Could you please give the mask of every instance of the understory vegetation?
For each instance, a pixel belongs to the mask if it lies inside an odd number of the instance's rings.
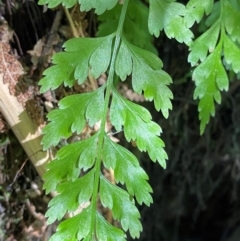
[[[92,240],[107,241],[142,240],[185,241],[189,240],[210,241],[237,241],[240,227],[239,205],[240,153],[240,108],[239,104],[240,98],[240,2],[236,0],[191,0],[187,1],[159,0],[142,1],[138,0],[106,0],[102,1],[90,0],[42,0],[35,2],[8,1],[1,4],[0,49],[1,53],[0,64],[2,86],[9,86],[1,92],[0,137],[0,240],[48,240],[52,241],[69,240]],[[20,103],[19,123],[12,123],[14,111],[9,111],[11,99]],[[39,138],[31,137],[34,130]],[[21,139],[19,132],[27,135]]]

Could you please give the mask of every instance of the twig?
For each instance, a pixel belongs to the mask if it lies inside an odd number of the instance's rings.
[[[31,11],[29,9],[29,1],[26,1],[26,6],[28,14],[29,14],[30,20],[31,23],[34,31],[34,34],[36,38],[36,42],[39,40],[36,28],[32,17]]]
[[[51,49],[52,49],[52,44],[55,34],[58,30],[63,13],[61,9],[57,11],[51,28],[50,32],[48,36],[45,44],[42,50],[42,56],[48,55],[49,54]]]
[[[20,168],[17,172],[13,180],[13,181],[9,186],[11,187],[16,181],[19,176],[19,175],[26,163],[30,158],[31,156],[29,156],[29,157],[25,159],[25,160],[22,164]],[[38,151],[32,154],[32,157],[34,155],[38,152],[43,151],[41,150]]]
[[[13,35],[16,41],[19,51],[20,55],[23,56],[23,53],[19,39],[16,33],[14,32],[16,31],[13,31]]]
[[[98,88],[98,86],[95,79],[90,75],[90,72],[88,75],[89,82],[92,89],[93,90],[99,89]]]
[[[78,31],[76,29],[71,16],[67,8],[64,7],[64,11],[68,20],[69,23],[72,30],[72,32],[74,37],[79,37]]]

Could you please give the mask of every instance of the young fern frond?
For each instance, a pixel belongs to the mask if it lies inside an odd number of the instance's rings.
[[[190,46],[190,53],[188,59],[192,66],[196,66],[200,60],[200,64],[193,70],[193,80],[195,81],[196,87],[194,94],[194,99],[200,98],[198,109],[199,111],[199,118],[201,122],[200,127],[200,133],[203,133],[210,119],[210,115],[215,116],[215,106],[214,101],[220,104],[221,102],[221,95],[220,91],[227,91],[229,86],[228,76],[224,66],[223,57],[227,64],[236,74],[240,72],[240,59],[239,61],[240,49],[239,45],[240,41],[240,11],[235,10],[240,8],[240,3],[232,0],[223,0],[217,1],[213,6],[213,0],[208,0],[202,6],[202,1],[194,0],[190,0],[187,6],[188,11],[192,13],[192,11],[200,13],[199,15],[187,15],[185,22],[191,22],[191,24],[195,21],[199,22],[203,15],[203,11],[210,15],[206,21],[206,25],[210,28],[194,41]]]
[[[85,81],[89,72],[93,77],[97,78],[103,73],[108,71],[107,83],[94,91],[65,97],[59,103],[59,108],[50,112],[48,116],[49,123],[43,130],[44,136],[42,140],[44,149],[58,145],[61,139],[68,138],[74,133],[80,134],[87,123],[92,128],[97,122],[101,123],[100,128],[95,134],[87,139],[66,145],[59,150],[55,159],[49,163],[47,172],[44,177],[46,192],[56,191],[58,195],[52,199],[49,205],[49,209],[46,214],[49,223],[62,219],[66,213],[75,212],[80,205],[89,202],[89,206],[80,213],[60,223],[57,229],[57,233],[52,236],[51,241],[64,240],[97,240],[102,241],[125,240],[127,230],[133,238],[139,237],[142,227],[140,220],[140,214],[135,205],[135,200],[140,204],[150,205],[152,203],[151,188],[147,181],[148,177],[144,170],[140,167],[139,162],[133,154],[122,146],[113,142],[105,131],[105,125],[109,113],[110,121],[117,131],[123,130],[127,141],[134,140],[139,150],[147,152],[153,162],[158,161],[162,167],[166,167],[167,154],[164,150],[164,144],[160,137],[161,129],[159,125],[152,121],[151,115],[145,108],[126,99],[119,94],[112,83],[115,73],[123,81],[131,74],[134,92],[143,93],[146,99],[154,102],[156,109],[161,110],[164,116],[168,117],[168,110],[172,108],[171,101],[173,96],[168,86],[171,82],[170,76],[162,70],[162,63],[160,59],[150,52],[141,49],[129,43],[123,35],[123,26],[129,0],[125,0],[122,8],[118,26],[115,32],[107,36],[99,38],[84,38],[68,40],[64,45],[66,52],[58,53],[52,58],[55,65],[43,72],[45,76],[40,82],[42,92],[59,87],[62,83],[66,86],[72,87],[77,80],[80,85]],[[114,219],[118,221],[121,228],[113,227],[98,211],[96,206],[99,201],[103,207],[110,209]],[[125,185],[126,190],[108,181],[101,172],[102,165],[109,170],[114,170],[115,183]]]

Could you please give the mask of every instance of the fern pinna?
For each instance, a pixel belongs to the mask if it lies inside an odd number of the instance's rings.
[[[75,212],[81,204],[88,204],[80,213],[76,213],[60,223],[55,234],[51,237],[51,241],[69,240],[73,241],[78,240],[121,241],[126,240],[126,231],[134,238],[138,238],[142,229],[140,221],[140,214],[134,203],[150,205],[152,203],[151,188],[147,181],[148,177],[144,170],[140,167],[138,160],[130,151],[111,140],[110,135],[104,130],[108,117],[117,132],[123,130],[127,142],[134,141],[140,151],[148,152],[150,159],[165,168],[167,155],[164,149],[164,143],[160,137],[161,129],[159,125],[152,121],[151,115],[147,109],[124,98],[115,88],[114,81],[115,76],[124,82],[130,75],[133,89],[136,93],[143,94],[146,100],[153,101],[156,110],[161,111],[164,117],[168,117],[169,111],[172,107],[171,100],[173,96],[168,86],[172,81],[170,76],[162,70],[163,62],[155,55],[156,49],[150,42],[152,37],[146,33],[146,41],[139,41],[140,38],[132,38],[130,25],[142,28],[136,33],[143,37],[142,30],[148,28],[150,33],[158,37],[163,30],[168,38],[174,38],[181,43],[188,45],[190,49],[189,61],[193,66],[198,65],[192,75],[197,85],[194,98],[200,98],[199,107],[202,133],[210,118],[210,114],[214,114],[214,100],[220,103],[221,99],[219,90],[228,89],[228,82],[223,65],[220,60],[223,50],[226,62],[236,73],[240,71],[239,62],[235,53],[239,53],[239,36],[229,23],[240,24],[239,12],[235,11],[233,6],[240,7],[235,0],[221,0],[213,4],[213,0],[206,0],[203,5],[201,0],[190,0],[186,6],[173,0],[149,0],[149,9],[137,0],[125,0],[120,3],[116,0],[78,0],[82,12],[94,9],[96,14],[104,14],[99,17],[100,23],[97,38],[75,38],[68,41],[63,46],[65,51],[54,55],[52,61],[54,65],[45,71],[44,76],[40,83],[42,92],[56,89],[62,84],[67,87],[72,87],[77,80],[79,86],[85,82],[89,74],[96,79],[103,73],[107,73],[107,82],[92,92],[76,94],[63,98],[59,103],[59,108],[52,111],[48,114],[49,123],[43,130],[44,135],[42,143],[45,150],[52,146],[56,146],[63,139],[67,139],[75,133],[80,134],[86,125],[93,127],[96,123],[100,123],[100,127],[92,136],[63,146],[58,152],[54,160],[48,164],[48,169],[44,177],[44,187],[47,193],[54,191],[58,194],[50,201],[48,210],[46,214],[49,224],[56,220],[60,220],[68,213]],[[195,22],[199,23],[203,17],[204,13],[209,16],[207,20],[208,30],[193,42],[193,34],[190,29]],[[51,9],[62,3],[67,8],[74,6],[77,0],[40,0],[39,4],[47,4]],[[98,203],[111,211],[114,219],[118,221],[118,225],[114,226],[106,220],[97,208]],[[110,182],[102,173],[103,168],[114,172],[114,182]],[[133,14],[127,14],[128,4],[131,10]],[[148,18],[148,25],[140,23]],[[135,9],[139,9],[139,14],[133,13]],[[211,74],[210,68],[217,70]]]

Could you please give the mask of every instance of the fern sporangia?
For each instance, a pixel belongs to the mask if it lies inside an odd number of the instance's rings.
[[[148,177],[136,158],[129,150],[114,142],[104,128],[108,118],[117,132],[122,131],[127,141],[134,141],[138,149],[143,152],[147,152],[151,160],[158,163],[165,169],[167,156],[164,150],[164,143],[160,137],[161,127],[153,121],[151,115],[147,109],[123,97],[114,86],[114,77],[118,77],[122,82],[131,77],[133,90],[137,93],[143,94],[146,100],[153,101],[155,107],[166,119],[172,106],[171,101],[173,95],[168,86],[172,81],[170,76],[162,70],[163,62],[154,54],[156,50],[151,43],[132,41],[134,37],[126,24],[136,21],[141,21],[146,18],[146,6],[141,4],[136,0],[124,0],[122,4],[115,0],[78,0],[81,10],[85,12],[95,8],[95,14],[102,14],[108,10],[102,18],[98,38],[76,38],[68,40],[64,45],[64,52],[58,53],[53,56],[53,66],[45,70],[43,78],[40,82],[42,92],[56,89],[62,84],[67,87],[72,87],[76,81],[80,85],[85,82],[89,74],[96,79],[103,73],[107,73],[107,82],[92,92],[71,95],[63,98],[59,103],[59,108],[52,111],[48,114],[49,123],[43,130],[44,135],[42,143],[45,150],[52,146],[57,146],[61,140],[82,132],[86,125],[93,127],[96,123],[100,123],[100,128],[91,136],[63,146],[58,152],[54,160],[48,164],[48,170],[44,176],[44,187],[47,193],[54,191],[58,194],[49,202],[49,209],[46,214],[49,224],[56,220],[60,220],[68,213],[75,212],[81,204],[85,204],[85,208],[80,213],[72,215],[60,223],[55,234],[51,237],[51,241],[69,240],[73,241],[78,240],[121,241],[126,240],[126,231],[134,238],[138,238],[142,229],[139,212],[134,202],[148,205],[152,203],[151,188],[147,181]],[[163,29],[167,37],[174,38],[181,43],[188,45],[190,49],[189,62],[196,67],[193,73],[193,77],[196,83],[195,98],[200,98],[199,107],[202,133],[209,120],[209,116],[214,113],[213,99],[219,103],[221,99],[219,90],[228,89],[228,81],[221,59],[224,53],[226,65],[238,74],[240,70],[239,55],[239,44],[240,4],[233,0],[225,0],[217,1],[213,6],[213,0],[206,0],[203,5],[201,0],[190,0],[186,6],[173,0],[149,0],[148,31],[158,37]],[[193,42],[193,34],[190,29],[195,21],[199,24],[204,14],[209,15],[206,22],[209,29]],[[77,0],[41,0],[38,4],[47,4],[52,8],[62,3],[67,9],[76,4]],[[118,227],[114,226],[106,220],[96,207],[98,203],[112,211],[113,219],[118,221]],[[138,3],[144,9],[137,18],[135,14],[128,14],[128,3],[132,12],[134,7]],[[109,171],[113,170],[115,182],[110,182],[102,173],[103,167]],[[106,18],[111,15],[110,20],[113,24],[112,32],[106,31]],[[152,51],[142,50],[143,46]],[[234,29],[231,24],[239,27]],[[199,59],[202,63],[198,65]]]

